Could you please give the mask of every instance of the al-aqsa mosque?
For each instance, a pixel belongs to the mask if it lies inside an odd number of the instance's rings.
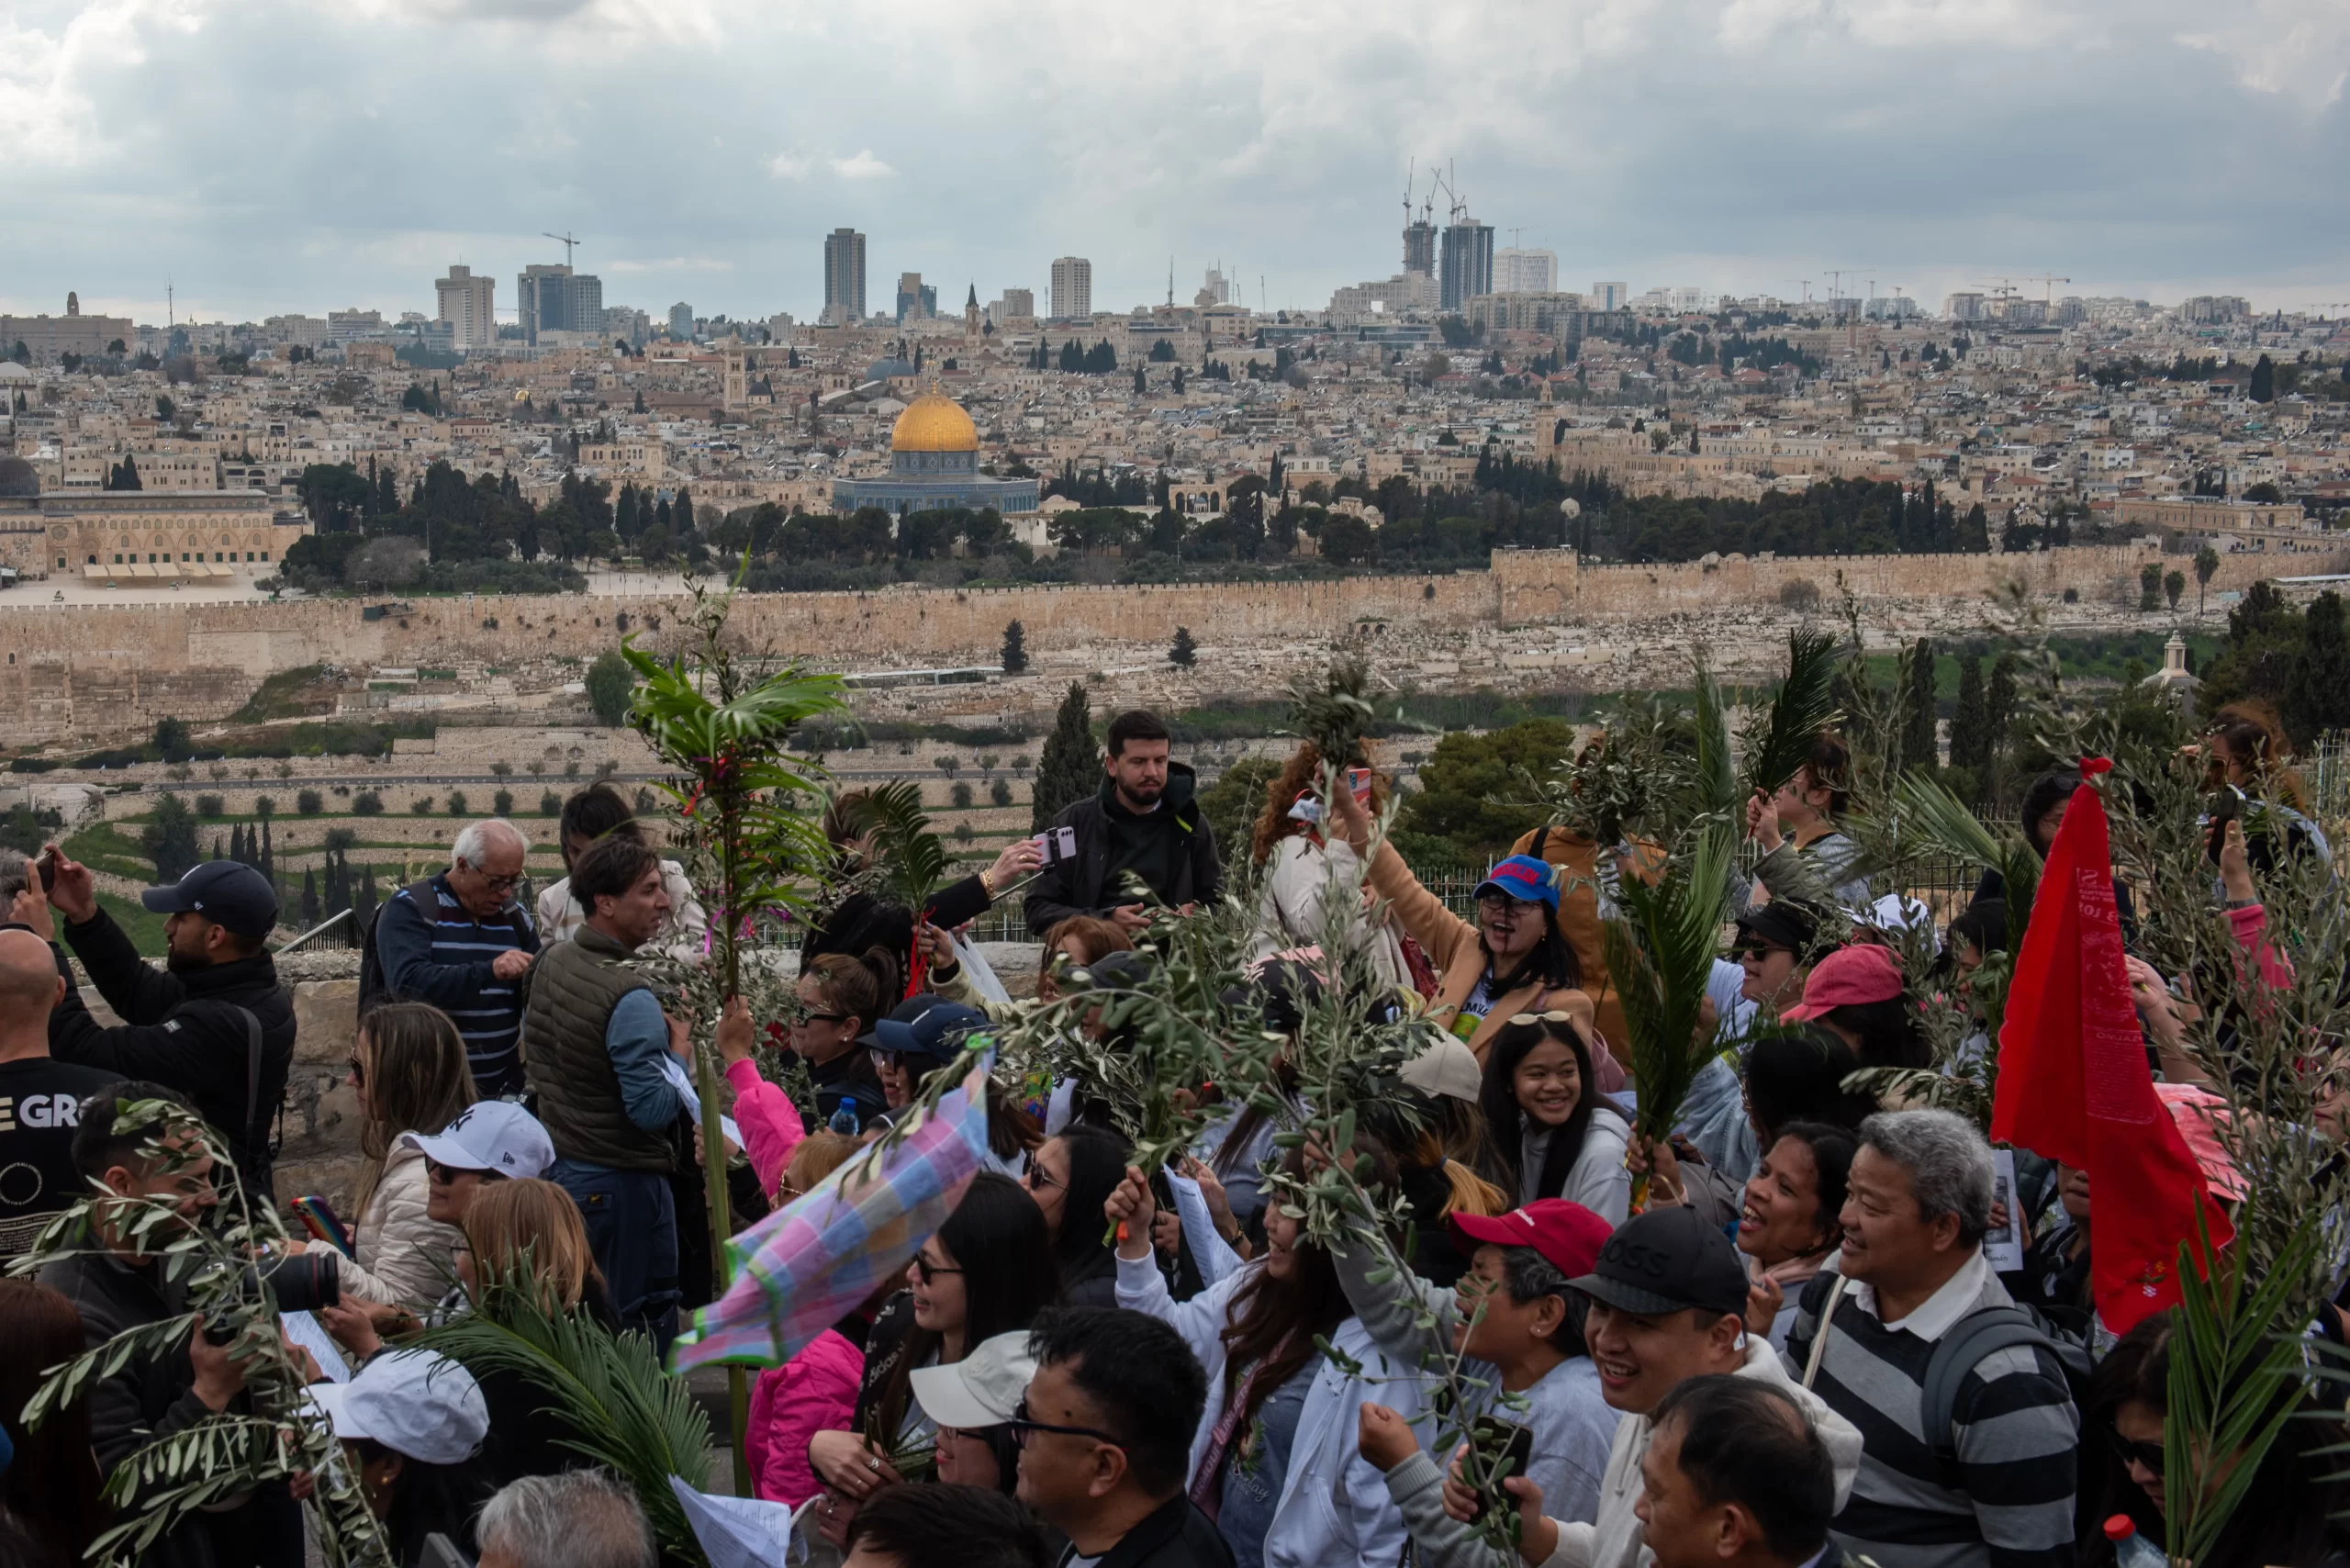
[[[897,419],[891,435],[892,472],[885,478],[841,479],[834,484],[834,505],[840,511],[877,506],[896,516],[924,510],[994,508],[1001,514],[1034,513],[1039,506],[1039,485],[1035,478],[1002,479],[983,476],[978,471],[979,436],[971,418],[952,399],[934,391],[916,398]]]

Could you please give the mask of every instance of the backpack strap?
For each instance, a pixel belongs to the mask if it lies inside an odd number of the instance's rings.
[[[1823,1361],[1832,1318],[1849,1285],[1849,1281],[1840,1273],[1836,1276],[1823,1305],[1814,1330],[1814,1338],[1807,1355],[1801,1383],[1803,1389],[1811,1390]]]
[[[1936,1343],[1924,1374],[1920,1406],[1922,1434],[1944,1466],[1955,1465],[1957,1455],[1950,1434],[1958,1391],[1964,1381],[1983,1361],[2000,1350],[2019,1347],[2053,1349],[2042,1324],[2025,1309],[2012,1305],[1988,1306],[1962,1319]]]

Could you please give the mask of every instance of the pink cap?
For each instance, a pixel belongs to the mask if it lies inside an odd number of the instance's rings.
[[[2249,1193],[2249,1184],[2218,1137],[2218,1125],[2228,1116],[2227,1103],[2216,1093],[2190,1083],[2158,1083],[2154,1086],[2180,1135],[2199,1167],[2207,1187],[2214,1197],[2228,1202],[2239,1201]]]
[[[1905,978],[1891,949],[1871,942],[1844,946],[1823,958],[1809,971],[1801,1002],[1780,1013],[1782,1022],[1795,1023],[1811,1020],[1835,1007],[1884,1002],[1901,995]]]

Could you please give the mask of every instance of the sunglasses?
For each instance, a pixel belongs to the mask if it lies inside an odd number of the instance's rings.
[[[503,1174],[494,1170],[451,1167],[428,1158],[426,1161],[427,1173],[430,1180],[437,1184],[451,1185],[462,1176],[477,1176],[486,1181],[505,1180]]]
[[[1544,1024],[1560,1025],[1573,1025],[1576,1021],[1576,1014],[1565,1010],[1551,1010],[1541,1013],[1521,1013],[1508,1017],[1507,1024],[1512,1026],[1526,1026]]]
[[[1066,1184],[1052,1177],[1038,1165],[1032,1153],[1028,1167],[1023,1178],[1024,1183],[1031,1192],[1040,1192]]]
[[[1765,960],[1774,954],[1791,953],[1792,949],[1757,941],[1732,948],[1732,958],[1737,959],[1751,958],[1758,962]]]
[[[932,1283],[935,1276],[951,1274],[962,1275],[966,1271],[960,1268],[937,1265],[932,1263],[925,1253],[918,1251],[912,1260],[912,1266],[924,1286]]]
[[[2118,1431],[2109,1428],[2108,1435],[2116,1452],[2125,1464],[2136,1464],[2155,1476],[2162,1476],[2165,1465],[2165,1445],[2158,1442],[2134,1441],[2121,1437]]]
[[[1052,1424],[1035,1420],[1030,1417],[1027,1399],[1024,1396],[1016,1406],[1012,1421],[1006,1423],[1017,1445],[1027,1448],[1031,1435],[1040,1432],[1085,1437],[1113,1447],[1123,1449],[1126,1446],[1121,1439],[1096,1428]]]
[[[856,1015],[833,1012],[822,1012],[809,1010],[797,1010],[794,1014],[794,1023],[829,1023],[835,1024],[852,1021]]]

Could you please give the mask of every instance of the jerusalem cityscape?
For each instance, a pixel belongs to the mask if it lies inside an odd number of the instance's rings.
[[[755,8],[729,0],[0,1],[0,893],[16,900],[0,950],[0,1060],[89,1065],[169,1089],[225,1172],[264,1204],[220,1255],[256,1281],[309,1256],[356,1310],[250,1284],[236,1385],[284,1450],[221,1493],[286,1499],[272,1541],[162,1504],[144,1540],[126,1453],[171,1441],[160,1406],[97,1452],[108,1498],[15,1557],[17,1492],[0,1506],[0,1563],[135,1562],[534,1568],[510,1469],[429,1531],[369,1488],[503,1459],[499,1394],[459,1460],[360,1427],[375,1358],[464,1356],[490,1244],[442,1207],[505,1184],[571,1193],[526,1270],[581,1236],[554,1316],[643,1334],[696,1442],[654,1459],[589,1443],[576,1568],[699,1564],[1634,1568],[2350,1563],[2350,1493],[2261,1456],[2325,1451],[2262,1427],[2251,1503],[2164,1493],[2159,1308],[2228,1286],[2325,1347],[2255,1371],[2337,1439],[2350,1370],[2350,1178],[2341,1159],[2350,931],[2329,849],[2350,818],[2350,256],[2339,202],[2350,35],[2334,3],[1472,0],[1449,19],[1388,6]],[[994,1325],[1035,1335],[1002,1410],[931,1276],[965,1274],[953,1193],[1013,1176],[1047,1214],[1061,1305],[1181,1317],[1245,1276],[1195,1350],[1209,1404],[1163,1417],[1191,1450],[1184,1530],[1147,1555],[1029,1473],[1039,1445],[1132,1434],[1102,1394],[1034,1418],[1057,1372],[1049,1303]],[[1487,1416],[1436,1432],[1360,1368],[1380,1319],[1342,1255],[1374,1211],[1420,1223],[1371,1249],[1447,1314],[1469,1278],[1588,1371],[1599,1436],[1572,1518],[1480,1463]],[[1700,1266],[1610,1302],[1606,1241],[1671,1213],[1745,1275],[1728,1330],[1772,1394],[1649,1388],[1602,1320],[1714,1309]],[[1933,1473],[1931,1303],[1974,1288],[2034,1314],[1998,1455]],[[1792,1536],[1690,1470],[1719,1554],[1657,1529],[1664,1432],[1698,1465],[1689,1399],[1817,1469],[1835,1507]],[[48,1154],[10,1153],[42,1098],[0,1077],[0,1262],[53,1283],[65,1209],[135,1202],[62,1119]],[[1902,1331],[1889,1241],[1863,1239],[1863,1172],[1906,1166],[1946,1270]],[[464,1059],[431,1119],[397,1123],[388,1024],[428,1012]],[[885,1544],[878,1495],[955,1493],[978,1489],[959,1556]],[[780,1215],[867,1178],[896,1207],[815,1264]],[[1770,1258],[1765,1174],[1799,1127],[1821,1245]],[[401,1169],[442,1273],[392,1294],[375,1216]],[[811,1356],[854,1323],[856,1420],[789,1417]],[[546,1182],[464,1166],[464,1121],[485,1107],[528,1124]],[[1926,1200],[1935,1137],[2000,1174],[1986,1219]],[[2095,1189],[2161,1211],[2154,1253],[2091,1260]],[[946,1065],[988,1070],[981,1173],[955,1169]],[[1513,1400],[1553,1366],[1464,1321],[1448,1367],[1489,1358]],[[1824,1050],[1800,1112],[1741,1081],[1791,1038]],[[1583,1114],[1550,1121],[1501,1054],[1558,1057]],[[185,1001],[240,962],[267,970],[224,1018]],[[904,1284],[915,1404],[877,1346]],[[306,1367],[342,1390],[320,1406],[257,1393]],[[208,1399],[218,1349],[154,1366]],[[2195,1236],[2257,1260],[2197,1282]],[[1898,1361],[1903,1413],[1848,1408]],[[1216,1465],[1268,1442],[1270,1488]],[[1894,1046],[1840,1017],[1907,1008]],[[1714,946],[1673,969],[1670,913]],[[1125,1154],[1072,1154],[1091,1114]],[[1566,1482],[1540,1431],[1526,1475]],[[1364,964],[1404,1002],[1350,996]]]

